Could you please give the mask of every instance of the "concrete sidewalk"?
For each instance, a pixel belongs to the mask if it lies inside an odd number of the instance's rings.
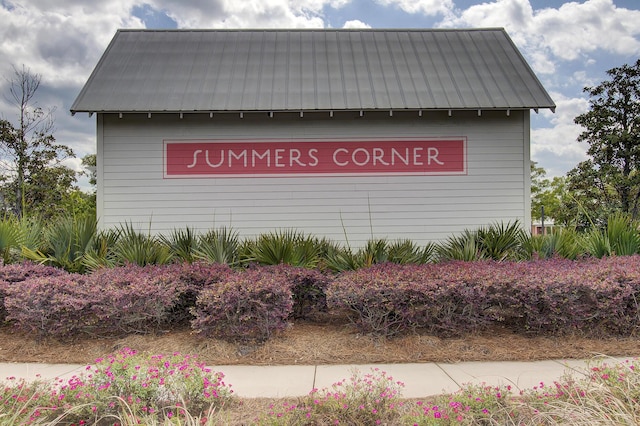
[[[441,363],[348,365],[241,366],[235,365],[210,367],[214,371],[219,371],[225,374],[225,383],[232,385],[235,395],[248,398],[267,397],[291,397],[307,395],[313,388],[322,389],[328,387],[337,382],[350,377],[355,370],[367,375],[374,367],[385,372],[396,380],[404,383],[402,396],[408,398],[419,398],[456,391],[465,384],[511,385],[513,389],[529,389],[542,383],[550,384],[562,377],[567,372],[578,378],[594,360],[549,360],[532,362],[467,362],[451,364]],[[0,363],[0,381],[10,378],[31,380],[39,378],[44,380],[59,379],[65,381],[74,375],[82,374],[87,365],[20,363]],[[604,358],[609,364],[634,358],[632,357]]]

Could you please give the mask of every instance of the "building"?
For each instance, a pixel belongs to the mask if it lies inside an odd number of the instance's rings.
[[[97,115],[97,210],[101,229],[127,223],[159,234],[188,226],[201,232],[226,225],[245,237],[289,228],[358,247],[371,238],[410,239],[419,244],[444,239],[461,231],[496,222],[520,221],[525,229],[530,229],[530,111],[556,107],[504,29],[438,30],[357,30],[118,30],[72,107],[71,113],[84,112]]]

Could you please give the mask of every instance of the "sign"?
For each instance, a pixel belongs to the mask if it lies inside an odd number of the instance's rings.
[[[369,140],[265,140],[231,141],[218,140],[210,141],[164,141],[165,178],[184,177],[262,176],[285,175],[351,175],[356,174],[379,175],[389,174],[398,175],[421,175],[466,174],[466,138],[451,139],[391,139]]]

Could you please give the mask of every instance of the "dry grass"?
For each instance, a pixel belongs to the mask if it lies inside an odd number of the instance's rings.
[[[393,339],[384,340],[360,334],[344,319],[332,318],[321,323],[303,322],[293,324],[288,330],[260,345],[235,344],[215,339],[199,337],[187,329],[169,331],[152,335],[131,335],[123,337],[93,339],[87,338],[63,342],[50,339],[38,343],[32,336],[12,330],[9,326],[0,327],[0,362],[25,362],[90,364],[97,358],[115,352],[124,347],[130,347],[141,352],[198,354],[200,360],[210,365],[295,365],[444,362],[451,363],[466,361],[527,361],[566,358],[587,358],[602,354],[610,356],[640,356],[640,338],[628,338],[592,339],[578,336],[552,337],[529,337],[498,328],[485,333],[444,339],[428,335],[414,334]]]

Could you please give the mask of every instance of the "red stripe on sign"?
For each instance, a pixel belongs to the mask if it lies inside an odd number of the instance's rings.
[[[322,174],[333,175],[358,174],[466,174],[466,143],[465,139],[439,140],[399,140],[338,141],[205,141],[165,141],[165,177],[224,176],[298,174]]]

